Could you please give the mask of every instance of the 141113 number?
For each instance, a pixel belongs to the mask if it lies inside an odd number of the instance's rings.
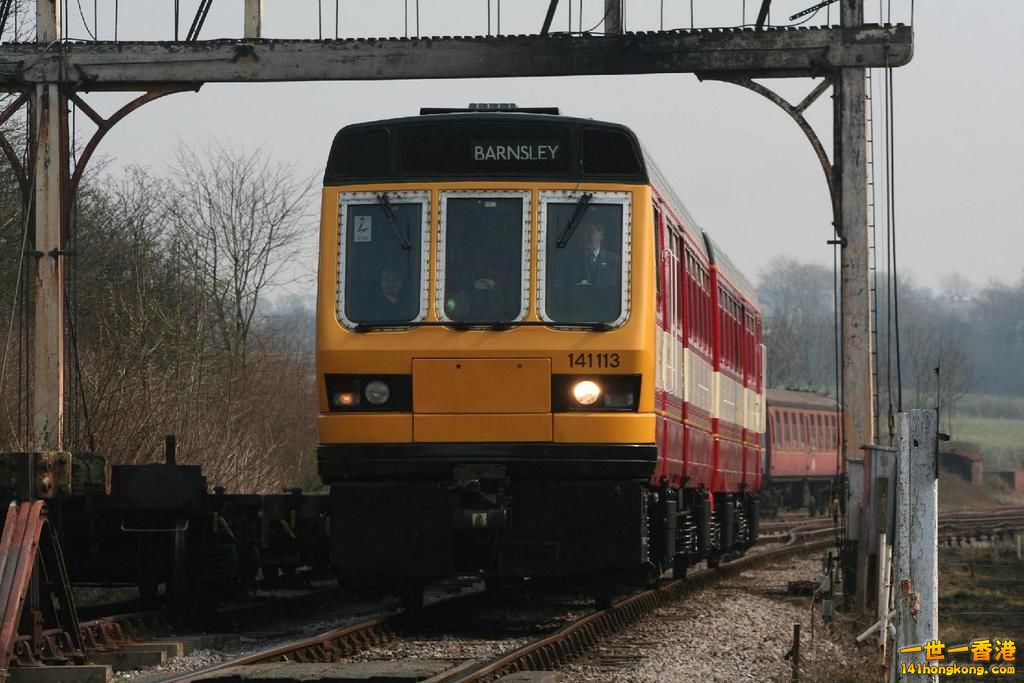
[[[603,368],[618,368],[620,365],[620,353],[582,353],[568,353],[570,367]]]

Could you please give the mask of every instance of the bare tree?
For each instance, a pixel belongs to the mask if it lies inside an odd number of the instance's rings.
[[[834,343],[833,280],[831,272],[825,267],[813,264],[800,263],[789,257],[775,257],[760,273],[758,292],[764,314],[764,335],[768,353],[768,382],[770,386],[815,389],[820,389],[834,384]]]
[[[269,286],[280,283],[298,249],[310,215],[308,207],[313,178],[298,174],[292,165],[271,161],[262,150],[248,151],[232,149],[215,142],[201,155],[194,149],[179,144],[174,170],[169,213],[186,258],[196,273],[203,278],[211,299],[213,323],[221,345],[235,365],[244,367],[251,333],[260,298]]]

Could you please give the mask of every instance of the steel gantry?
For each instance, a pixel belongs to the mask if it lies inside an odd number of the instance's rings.
[[[865,68],[903,66],[912,58],[913,40],[911,27],[864,25],[863,0],[842,0],[840,27],[785,29],[763,27],[770,0],[763,0],[757,28],[622,33],[621,0],[606,0],[605,31],[602,35],[547,33],[557,0],[551,0],[540,34],[515,36],[308,40],[263,39],[262,0],[244,0],[242,39],[198,41],[202,23],[198,14],[186,42],[67,42],[62,34],[61,0],[36,0],[37,41],[0,45],[0,89],[19,95],[0,117],[7,121],[23,104],[30,107],[32,125],[28,163],[24,166],[8,139],[0,137],[0,146],[19,175],[26,207],[33,220],[34,294],[32,449],[63,449],[64,367],[64,263],[67,228],[84,164],[110,127],[139,106],[167,94],[197,89],[204,83],[478,78],[683,73],[736,83],[767,96],[794,117],[814,145],[829,184],[836,231],[842,242],[842,365],[844,450],[847,460],[859,462],[861,445],[874,442],[865,121]],[[830,86],[833,90],[835,130],[832,160],[802,114]],[[68,107],[72,102],[99,126],[74,169],[71,165]],[[824,78],[800,104],[791,105],[756,80],[802,77]],[[109,117],[101,117],[82,98],[90,91],[140,92],[138,97]],[[853,481],[848,538],[858,539],[859,519],[858,483]]]

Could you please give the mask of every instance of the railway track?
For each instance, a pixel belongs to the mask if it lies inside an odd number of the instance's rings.
[[[455,656],[440,664],[442,670],[425,673],[423,680],[439,683],[443,681],[493,681],[518,671],[554,669],[583,654],[602,638],[623,628],[660,606],[694,592],[709,588],[720,580],[792,555],[824,549],[833,542],[831,528],[813,530],[792,535],[789,543],[781,547],[756,551],[713,569],[695,571],[684,580],[676,580],[622,599],[607,609],[594,612],[575,605],[578,616],[551,617],[551,621],[560,622],[537,637],[506,638],[504,642],[523,641],[490,658]],[[458,612],[468,613],[476,607],[464,599],[450,601],[447,614],[444,605],[428,608],[414,618],[401,614],[388,617],[377,617],[253,653],[200,670],[170,678],[162,679],[162,683],[180,683],[199,679],[213,681],[235,681],[250,674],[273,675],[274,680],[315,676],[319,666],[329,662],[348,662],[365,666],[366,662],[353,662],[354,658],[372,648],[389,648],[390,652],[408,653],[414,648],[403,643],[409,633],[425,628],[447,630],[461,621]]]
[[[723,579],[796,554],[824,549],[834,542],[834,528],[821,526],[823,518],[792,524],[786,533],[765,534],[765,541],[777,545],[752,549],[746,556],[723,564],[717,569],[692,572],[685,580],[670,581],[656,588],[628,596],[608,609],[595,612],[579,601],[521,618],[539,623],[522,626],[517,633],[499,635],[500,652],[451,651],[437,672],[425,671],[423,681],[493,681],[518,670],[554,670],[583,655],[602,639],[620,630],[661,606],[712,586]],[[451,648],[461,647],[459,638],[436,635],[468,621],[467,615],[493,613],[496,605],[481,603],[488,597],[481,591],[426,608],[416,616],[393,612],[393,606],[379,605],[370,618],[351,617],[352,621],[309,636],[309,616],[328,613],[340,600],[314,595],[230,612],[220,620],[227,624],[270,623],[284,615],[306,614],[306,634],[296,637],[279,626],[275,633],[277,643],[198,670],[181,673],[167,672],[147,675],[145,681],[171,683],[200,679],[238,681],[243,672],[273,667],[276,678],[288,680],[292,666],[343,666],[375,655],[370,650],[385,648],[396,659],[415,658],[415,646],[407,644],[419,634],[434,632],[425,640],[435,644],[449,638]],[[82,633],[88,649],[108,661],[119,652],[142,649],[154,645],[165,649],[178,638],[167,616],[156,611],[106,617],[82,623]],[[940,539],[951,544],[955,538],[986,539],[1024,531],[1024,508],[1002,508],[993,510],[948,512],[940,516]],[[307,678],[311,672],[296,672],[296,677]],[[167,658],[175,656],[173,648],[167,650]],[[284,606],[293,601],[299,608]]]

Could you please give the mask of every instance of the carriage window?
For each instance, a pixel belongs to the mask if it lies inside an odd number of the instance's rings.
[[[423,277],[426,253],[422,246],[428,201],[427,193],[399,192],[382,194],[368,193],[342,194],[340,207],[339,284],[337,314],[345,323],[364,324],[378,323],[391,324],[421,320],[425,312]]]
[[[627,271],[628,254],[624,253],[628,220],[628,193],[595,193],[591,195],[565,192],[557,193],[544,193],[547,200],[542,209],[541,237],[545,252],[545,266],[540,287],[542,317],[553,322],[566,323],[620,323],[626,315],[623,274]]]
[[[458,322],[481,323],[512,322],[525,316],[529,270],[525,263],[529,229],[528,194],[516,192],[466,193],[442,193],[441,237],[439,243],[439,272],[442,276],[440,308],[444,319]]]

